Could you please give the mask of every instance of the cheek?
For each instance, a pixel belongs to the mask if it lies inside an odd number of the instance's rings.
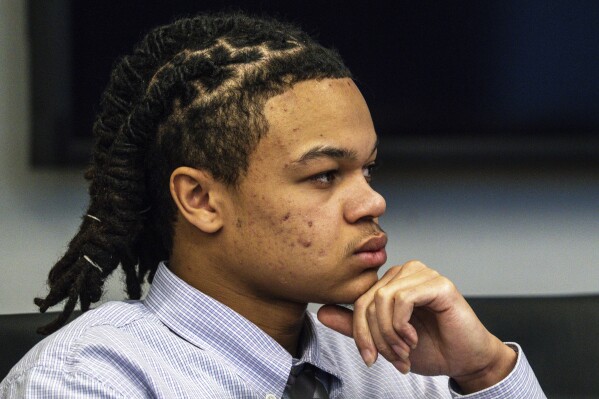
[[[335,236],[332,225],[321,220],[320,212],[298,212],[288,211],[273,220],[270,226],[272,230],[276,247],[270,254],[268,263],[275,272],[276,280],[290,289],[295,286],[300,287],[305,285],[307,278],[313,286],[319,285],[312,280],[316,274],[330,273],[338,263],[338,256],[329,249],[337,246],[332,241]]]
[[[292,256],[296,257],[300,260],[310,260],[313,262],[318,262],[330,256],[334,255],[333,248],[340,247],[336,240],[338,236],[336,230],[337,224],[333,221],[327,218],[323,210],[309,210],[311,211],[286,212],[279,222],[278,227],[274,228],[277,233],[282,250],[289,251],[288,259]],[[319,267],[316,263],[313,267]]]
[[[316,269],[329,263],[339,261],[343,246],[339,241],[338,220],[335,219],[332,211],[326,207],[305,208],[301,207],[295,202],[287,200],[266,201],[261,197],[262,201],[244,212],[236,224],[245,238],[250,251],[259,251],[262,258],[269,268],[277,270],[285,269],[293,273],[307,268]]]

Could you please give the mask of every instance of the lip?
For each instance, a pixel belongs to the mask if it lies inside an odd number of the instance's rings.
[[[380,267],[386,262],[387,258],[385,247],[387,243],[387,237],[384,233],[383,235],[373,237],[367,240],[358,247],[354,253],[367,267]]]
[[[363,243],[358,247],[354,253],[369,252],[375,252],[385,248],[387,241],[387,237],[384,233],[383,235],[376,236],[369,239]]]

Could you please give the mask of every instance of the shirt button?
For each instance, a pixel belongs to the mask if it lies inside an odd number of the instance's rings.
[[[273,394],[267,394],[265,397],[265,399],[277,399],[277,397]]]

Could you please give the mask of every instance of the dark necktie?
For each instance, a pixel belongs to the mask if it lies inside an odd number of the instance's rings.
[[[314,369],[310,364],[306,364],[302,367],[297,367],[292,369],[288,382],[283,395],[283,398],[296,399],[329,399],[329,396],[321,382],[315,377]]]

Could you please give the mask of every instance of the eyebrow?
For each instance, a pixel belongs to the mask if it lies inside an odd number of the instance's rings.
[[[304,153],[296,160],[291,163],[296,164],[304,164],[309,161],[322,158],[345,159],[349,160],[353,160],[357,159],[357,155],[356,151],[344,148],[335,147],[324,145],[320,145],[312,148]],[[371,155],[377,150],[378,144],[378,136],[371,152]]]

